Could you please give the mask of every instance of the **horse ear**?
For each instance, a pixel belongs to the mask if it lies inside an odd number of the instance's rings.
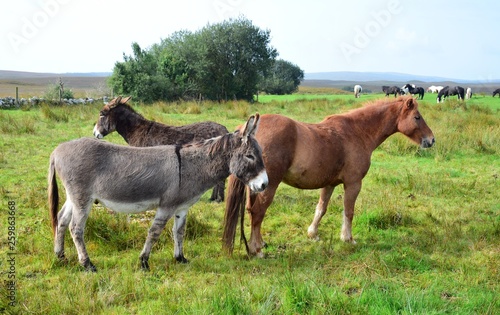
[[[123,99],[121,99],[120,104],[126,104],[131,98],[131,96],[128,97]]]
[[[256,114],[249,117],[243,128],[243,130],[242,135],[245,142],[247,138],[251,135],[255,135],[259,123],[260,117],[260,116],[257,112]]]
[[[407,109],[411,109],[415,107],[416,103],[415,105],[415,99],[414,101],[413,97],[409,97],[406,101],[405,104]]]

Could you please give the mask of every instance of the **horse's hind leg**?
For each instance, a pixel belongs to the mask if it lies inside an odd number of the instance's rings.
[[[318,227],[321,220],[325,213],[326,213],[328,204],[335,187],[333,186],[328,186],[320,189],[320,198],[316,207],[315,212],[314,218],[311,224],[308,229],[308,237],[314,239],[319,240],[318,233]]]
[[[84,241],[84,232],[86,221],[89,215],[92,202],[93,201],[89,201],[84,204],[80,205],[74,205],[72,219],[70,225],[70,231],[75,245],[78,253],[79,261],[81,264],[87,271],[96,272],[97,270],[90,260],[88,255]]]
[[[140,255],[141,267],[144,270],[149,270],[149,264],[148,262],[151,250],[153,245],[158,239],[166,224],[171,217],[173,213],[171,213],[164,209],[159,208],[156,213],[153,223],[149,230],[147,238],[142,251]]]
[[[341,234],[340,238],[345,242],[349,242],[355,244],[355,242],[352,236],[352,222],[354,214],[354,208],[357,197],[361,189],[361,181],[357,182],[348,184],[344,184],[345,193],[344,198],[344,205],[343,222]]]
[[[59,259],[63,260],[65,259],[64,248],[64,239],[65,233],[67,229],[72,218],[72,214],[73,204],[68,197],[61,210],[58,214],[58,222],[55,234],[54,243],[54,251],[56,255]]]
[[[183,252],[183,242],[185,231],[186,223],[188,208],[182,209],[176,212],[174,219],[174,222],[172,230],[174,238],[174,256],[177,261],[183,263],[188,263],[188,260],[184,257]]]

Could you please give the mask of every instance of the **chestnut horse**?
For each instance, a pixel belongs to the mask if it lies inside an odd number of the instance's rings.
[[[369,170],[372,153],[386,138],[399,131],[424,148],[431,147],[435,141],[433,133],[427,125],[418,110],[418,102],[411,97],[399,97],[393,100],[381,99],[361,108],[355,109],[346,113],[328,116],[321,123],[313,124],[299,122],[280,115],[269,114],[261,116],[259,130],[255,136],[263,151],[264,164],[269,178],[268,188],[258,194],[245,194],[245,186],[238,180],[230,175],[228,186],[224,227],[223,246],[228,253],[233,251],[236,225],[240,214],[243,227],[243,213],[245,200],[251,221],[251,234],[249,243],[243,238],[249,254],[263,257],[262,248],[264,244],[261,234],[261,225],[267,209],[272,202],[277,188],[281,182],[300,189],[320,189],[320,197],[312,224],[308,227],[308,237],[317,238],[319,223],[326,211],[327,206],[335,187],[342,183],[345,191],[343,221],[341,239],[346,242],[355,243],[352,234],[352,223],[356,198],[361,190],[362,180]]]

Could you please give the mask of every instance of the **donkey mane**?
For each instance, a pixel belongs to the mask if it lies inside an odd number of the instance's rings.
[[[115,106],[111,107],[108,105],[104,106],[110,111],[117,110],[117,109],[121,109],[125,110],[125,112],[136,119],[146,121],[151,123],[151,125],[157,124],[163,126],[168,127],[172,127],[158,122],[146,119],[143,115],[134,110],[133,107],[128,104],[124,103],[126,104],[119,104]]]
[[[230,133],[224,135],[204,140],[200,140],[198,141],[182,145],[181,148],[188,148],[192,147],[197,148],[204,147],[208,147],[207,152],[211,157],[218,154],[227,154],[227,150],[229,150],[232,146],[232,140],[233,138]]]

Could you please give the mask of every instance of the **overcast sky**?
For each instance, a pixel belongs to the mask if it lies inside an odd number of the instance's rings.
[[[138,42],[143,49],[180,30],[196,31],[207,25],[242,16],[252,21],[255,26],[271,31],[271,45],[277,49],[281,58],[296,64],[307,73],[337,71],[370,71],[393,72],[487,81],[500,78],[500,41],[498,37],[500,29],[500,0],[476,1],[456,0],[452,1],[424,0],[416,1],[394,0],[312,0],[308,1],[274,0],[210,0],[142,1],[96,0],[18,0],[0,2],[0,70],[10,70],[40,72],[110,72],[117,61],[123,61],[123,53],[131,54],[131,42]]]

